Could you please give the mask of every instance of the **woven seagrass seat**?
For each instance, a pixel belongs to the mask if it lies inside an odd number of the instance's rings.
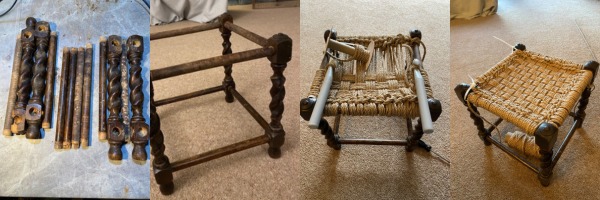
[[[355,72],[356,62],[342,62],[343,64],[335,67],[333,81],[324,111],[325,116],[347,115],[352,116],[398,116],[408,118],[419,117],[417,98],[412,73],[412,53],[408,44],[415,42],[419,42],[418,38],[412,38],[402,35],[397,36],[343,37],[337,37],[338,41],[366,46],[373,40],[375,47],[375,51],[369,69],[362,74]],[[317,70],[308,95],[318,96],[327,68],[322,68]],[[432,98],[432,93],[426,72],[421,70],[425,83],[428,98]],[[351,56],[340,52],[340,59],[346,59]]]
[[[583,69],[583,65],[555,58],[552,58],[528,51],[517,50],[475,80],[476,86],[468,96],[467,100],[475,105],[493,113],[523,129],[528,134],[533,135],[536,129],[541,123],[546,122],[559,127],[569,115],[570,112],[583,92],[589,84],[594,75],[591,71]]]
[[[459,99],[466,105],[477,128],[479,137],[483,140],[485,145],[495,145],[537,173],[540,183],[544,186],[549,186],[552,171],[574,133],[576,129],[581,128],[586,115],[585,111],[593,86],[593,81],[597,73],[599,65],[596,61],[590,61],[583,65],[526,51],[525,45],[517,44],[511,54],[482,75],[478,77],[470,84],[462,83],[454,89]],[[493,138],[491,134],[504,119],[526,132],[515,131],[504,135],[504,142]],[[559,129],[569,115],[574,118],[573,124],[557,150],[554,151]],[[497,115],[499,119],[493,124],[482,117],[478,111],[478,107]],[[524,154],[540,160],[540,165],[535,165],[522,155]],[[492,125],[485,129],[484,121]],[[577,104],[577,112],[573,111]],[[518,153],[514,150],[523,152]]]

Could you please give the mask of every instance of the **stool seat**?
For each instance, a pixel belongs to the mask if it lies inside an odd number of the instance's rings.
[[[323,116],[345,115],[350,116],[397,116],[407,118],[414,118],[419,117],[419,111],[416,90],[414,84],[412,68],[412,53],[408,45],[412,42],[421,42],[406,36],[399,35],[395,36],[338,37],[338,41],[367,46],[372,40],[376,46],[370,65],[364,74],[355,74],[356,62],[345,62],[334,69],[333,81],[325,107]],[[318,96],[327,68],[320,68],[316,72],[308,95]],[[427,74],[422,68],[421,73],[424,79],[428,99],[432,97],[432,92]],[[343,59],[351,57],[340,52],[339,58]],[[358,82],[355,76],[363,76],[364,82]]]
[[[583,65],[545,56],[532,52],[517,49],[511,54],[482,75],[474,79],[475,86],[469,94],[466,100],[476,106],[484,109],[514,124],[525,131],[528,135],[533,135],[539,125],[546,122],[558,127],[564,122],[594,76],[591,71],[583,69]]]

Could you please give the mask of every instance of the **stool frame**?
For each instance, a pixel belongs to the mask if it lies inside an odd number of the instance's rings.
[[[223,51],[221,56],[200,60],[159,69],[151,70],[151,98],[150,102],[151,118],[151,130],[150,134],[151,146],[151,153],[154,157],[153,163],[153,170],[156,181],[160,186],[160,191],[164,196],[174,192],[173,173],[180,170],[218,158],[244,150],[264,144],[269,144],[268,153],[271,158],[278,158],[282,155],[280,149],[285,139],[285,132],[281,123],[284,106],[285,88],[284,84],[286,80],[283,73],[288,63],[291,59],[292,47],[292,39],[283,33],[276,34],[267,39],[234,24],[231,14],[225,13],[213,22],[186,28],[155,33],[151,34],[150,39],[153,40],[215,29],[219,28],[223,41]],[[232,103],[236,98],[265,131],[264,135],[229,145],[171,163],[165,153],[164,136],[161,130],[160,119],[155,107],[221,91],[225,92],[225,102]],[[271,79],[272,85],[270,92],[272,99],[269,105],[271,122],[267,122],[238,92],[235,88],[235,83],[232,76],[232,64],[261,58],[265,57],[270,61],[273,72]],[[225,77],[221,85],[183,95],[155,101],[154,94],[153,82],[164,79],[185,74],[217,67],[224,66]],[[236,53],[232,53],[230,39],[231,31],[261,46],[261,48]]]
[[[424,133],[421,124],[421,120],[417,118],[417,123],[413,128],[412,119],[410,118],[406,118],[408,137],[404,140],[377,139],[347,138],[341,138],[339,135],[339,126],[341,118],[341,114],[336,114],[333,129],[323,116],[320,121],[318,128],[325,137],[328,146],[336,150],[340,150],[342,144],[375,145],[390,145],[405,146],[406,151],[411,152],[417,147],[421,147],[430,152],[431,147],[421,140]],[[315,105],[316,103],[316,98],[309,97],[301,100],[300,103],[300,115],[304,120],[309,121]],[[430,110],[432,121],[436,121],[442,113],[442,107],[439,100],[432,98],[427,98]],[[421,57],[419,49],[419,43],[412,43],[411,46],[413,53],[413,59],[417,59],[421,62]],[[336,40],[337,34],[334,30],[327,30],[323,35],[326,42],[331,31],[331,38]],[[422,33],[418,30],[412,30],[410,33],[410,37],[414,38],[415,37],[422,38]],[[331,58],[326,54],[323,59],[322,65],[326,65]],[[331,49],[327,50],[333,55],[337,55],[337,52]]]
[[[595,61],[588,61],[584,66],[583,70],[588,70],[593,73],[593,77],[588,86],[583,92],[579,100],[579,104],[576,112],[571,112],[569,115],[574,118],[573,124],[556,152],[552,152],[557,140],[558,132],[558,127],[546,122],[541,123],[537,128],[534,134],[535,138],[535,142],[540,148],[539,152],[541,156],[539,166],[537,166],[505,145],[501,141],[494,139],[491,135],[492,131],[504,120],[499,118],[488,128],[485,127],[482,119],[478,117],[480,114],[475,105],[469,102],[464,99],[470,86],[470,84],[462,83],[453,88],[457,96],[466,107],[471,107],[473,112],[470,112],[470,118],[474,120],[474,123],[477,128],[479,136],[486,146],[493,144],[512,157],[522,163],[538,175],[538,179],[543,186],[549,186],[553,169],[563,153],[571,138],[577,129],[582,127],[583,122],[586,116],[585,110],[588,104],[592,89],[592,86],[598,70],[599,63]],[[526,46],[522,44],[516,44],[514,49],[526,51]]]

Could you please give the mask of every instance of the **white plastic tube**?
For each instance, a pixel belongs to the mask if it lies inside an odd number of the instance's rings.
[[[333,74],[333,70],[331,66],[328,66],[319,94],[309,121],[309,128],[313,129],[317,129],[321,120],[326,102],[329,94],[330,88],[332,84]]]
[[[423,132],[426,133],[433,133],[433,128],[431,116],[430,111],[428,105],[426,93],[425,88],[424,80],[419,70],[415,68],[414,73],[415,82],[417,93],[418,103],[420,115],[420,119],[422,124]],[[414,65],[415,64],[420,66],[421,62],[416,59],[412,61]]]

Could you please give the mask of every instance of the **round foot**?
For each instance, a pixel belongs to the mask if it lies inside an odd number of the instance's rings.
[[[268,153],[271,158],[276,159],[281,157],[281,152],[280,148],[270,147],[268,149]]]
[[[234,102],[234,97],[232,96],[226,96],[225,100],[227,103],[231,103]]]
[[[142,145],[134,145],[133,151],[132,152],[132,156],[134,160],[143,161],[145,161],[147,158],[147,154],[145,150]]]
[[[25,135],[27,139],[39,139],[41,136],[40,131],[38,126],[30,125]]]
[[[550,177],[552,176],[546,176],[548,177],[541,175],[543,174],[538,174],[538,179],[540,182],[542,186],[546,187],[550,185]]]
[[[122,152],[120,146],[121,145],[113,145],[111,144],[109,148],[108,155],[109,159],[112,160],[122,160]]]
[[[164,184],[160,184],[159,187],[161,194],[165,195],[169,195],[173,193],[174,191],[174,186],[173,182],[171,182]]]
[[[8,136],[12,136],[12,133],[10,129],[6,129],[4,130],[3,131],[3,135]]]
[[[46,123],[42,123],[42,128],[46,129],[50,129],[50,123],[44,122]]]

